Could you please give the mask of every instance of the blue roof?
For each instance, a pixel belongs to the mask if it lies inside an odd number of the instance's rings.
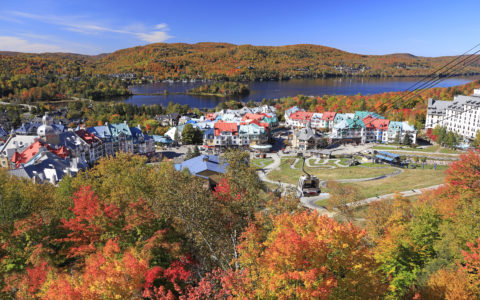
[[[131,137],[132,134],[129,127],[126,123],[119,123],[115,124],[109,124],[108,127],[113,137],[116,138],[122,133],[127,136],[127,138]]]
[[[0,129],[0,137],[7,136],[8,134],[1,126]]]
[[[205,177],[197,174],[208,170],[213,172],[218,173],[224,174],[226,171],[226,167],[228,164],[224,162],[220,162],[219,157],[212,155],[201,155],[185,161],[180,164],[175,164],[175,168],[179,171],[184,169],[188,169],[191,174],[196,176]]]
[[[204,137],[209,138],[213,138],[214,134],[214,128],[208,128],[210,129],[206,129],[204,132]]]
[[[172,140],[168,137],[164,137],[160,135],[154,135],[152,136],[155,142],[158,143],[169,144],[173,142],[173,140]]]
[[[386,156],[378,154],[376,156],[377,158],[392,162],[393,162],[394,158],[393,158]]]
[[[22,134],[36,133],[38,127],[42,125],[41,123],[27,122],[23,123],[22,123],[21,127],[15,129],[15,133]]]
[[[396,158],[400,158],[400,155],[384,151],[379,151],[376,153],[380,153],[378,154],[388,157]]]
[[[96,126],[94,127],[90,127],[86,129],[88,133],[93,134],[94,134],[99,138],[103,139],[107,138],[111,138],[110,130],[109,130],[107,126]]]

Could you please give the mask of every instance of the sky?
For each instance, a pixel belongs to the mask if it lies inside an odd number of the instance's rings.
[[[346,0],[318,1],[222,0],[154,0],[150,1],[136,0],[95,1],[87,0],[0,0],[0,51],[41,52],[69,52],[93,55],[156,42],[177,43],[218,42],[272,46],[296,44],[318,44],[360,54],[410,53],[421,56],[459,55],[480,42],[480,26],[478,20],[480,0],[434,1],[412,0],[394,1]]]

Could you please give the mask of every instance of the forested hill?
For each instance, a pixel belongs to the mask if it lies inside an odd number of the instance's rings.
[[[175,79],[199,77],[209,79],[223,79],[227,78],[237,80],[284,79],[294,76],[306,77],[311,76],[409,76],[428,75],[436,69],[450,61],[452,57],[440,57],[436,58],[418,57],[408,54],[374,55],[363,55],[355,54],[328,47],[313,45],[267,46],[235,45],[223,43],[169,44],[162,43],[120,50],[106,56],[99,61],[104,72],[142,72],[146,75],[152,75],[160,79]],[[480,63],[468,68],[462,73],[480,72]]]
[[[410,54],[366,55],[355,54],[328,47],[312,45],[266,46],[238,45],[222,43],[172,44],[159,43],[119,50],[113,53],[94,56],[61,53],[31,54],[8,52],[0,52],[0,76],[9,76],[21,74],[43,75],[50,74],[75,76],[84,75],[121,73],[135,73],[139,76],[152,76],[157,80],[170,79],[176,80],[197,78],[222,80],[227,79],[233,80],[286,79],[292,77],[353,76],[421,76],[429,74],[452,59],[451,57],[418,57]],[[480,73],[480,62],[459,72],[463,74]]]

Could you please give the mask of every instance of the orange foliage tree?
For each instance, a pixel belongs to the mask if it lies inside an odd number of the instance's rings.
[[[320,216],[315,212],[304,212],[292,214],[282,214],[272,218],[273,223],[267,222],[260,224],[251,223],[244,233],[242,243],[238,246],[240,264],[242,269],[232,274],[226,282],[234,296],[241,298],[269,298],[276,297],[284,299],[294,298],[305,299],[331,298],[342,299],[353,297],[366,298],[376,298],[384,292],[384,286],[381,282],[381,275],[376,271],[377,267],[371,252],[365,242],[365,232],[351,224],[340,224],[332,219]]]

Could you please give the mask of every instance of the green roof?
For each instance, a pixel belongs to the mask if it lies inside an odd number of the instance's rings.
[[[129,136],[131,137],[132,135],[129,127],[128,124],[124,123],[120,123],[116,124],[109,124],[109,126],[108,127],[110,131],[113,138],[119,137],[118,136],[122,133],[128,137]]]

